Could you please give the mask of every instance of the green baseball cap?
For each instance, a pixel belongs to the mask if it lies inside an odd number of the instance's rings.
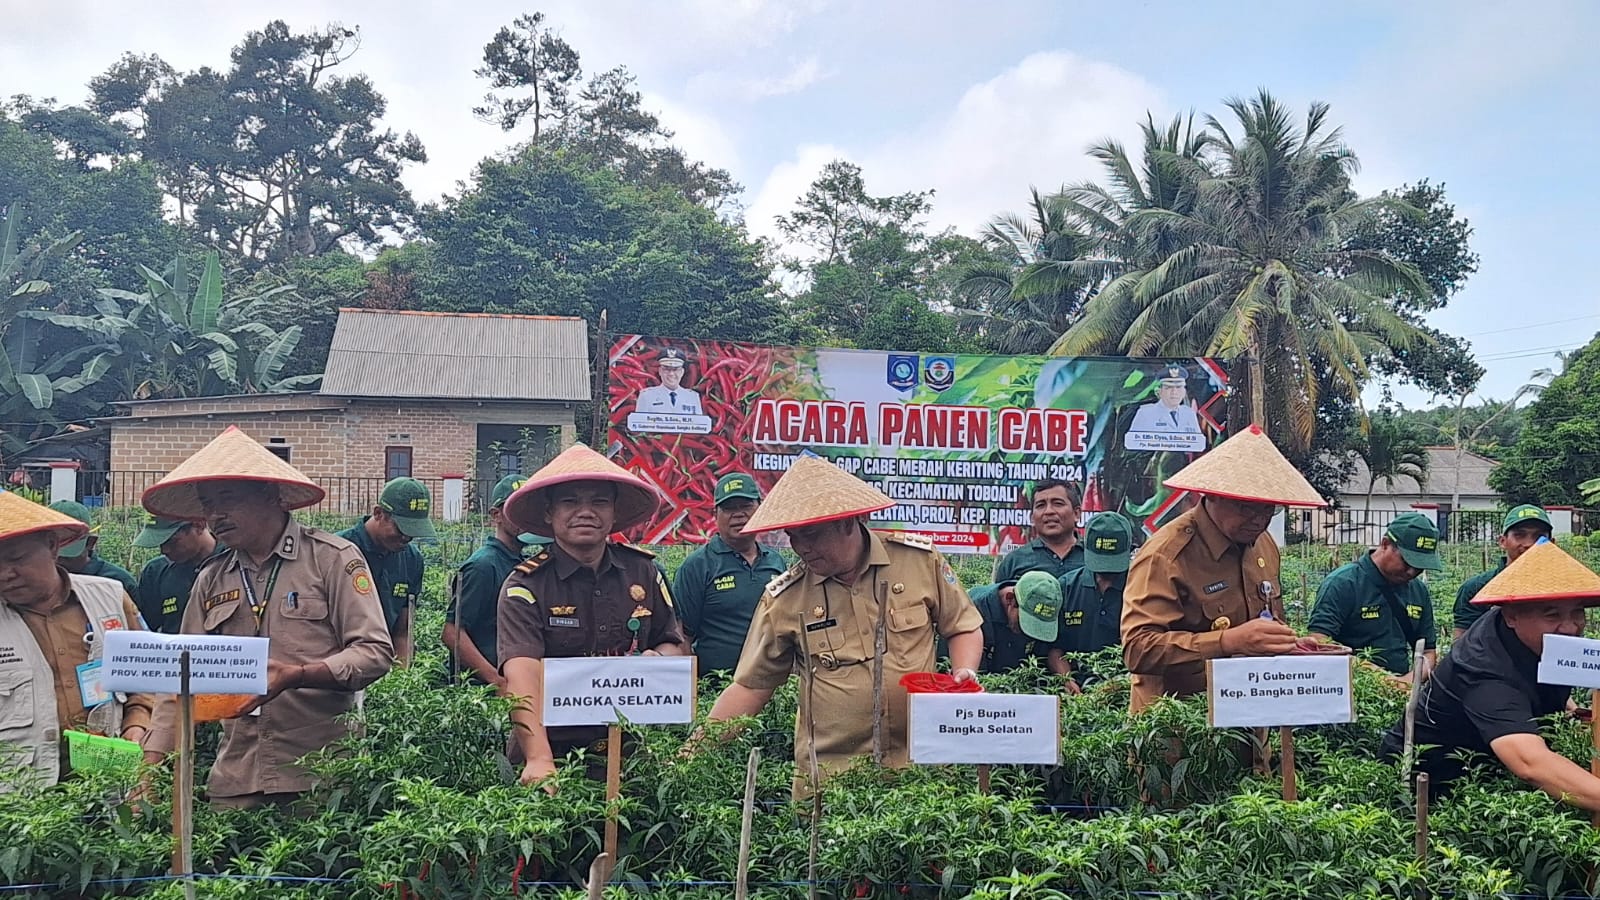
[[[132,541],[133,546],[148,549],[158,548],[174,535],[190,523],[185,520],[152,516],[146,522],[141,530]]]
[[[1503,521],[1502,534],[1508,532],[1516,526],[1528,521],[1536,521],[1543,524],[1547,532],[1552,529],[1552,524],[1548,514],[1542,507],[1531,504],[1523,504],[1514,507],[1507,513]]]
[[[511,495],[527,481],[527,476],[519,474],[512,474],[504,477],[495,484],[491,493],[491,509],[500,508]],[[548,543],[552,540],[530,533],[524,532],[517,535],[517,539],[524,545],[535,545]]]
[[[744,473],[736,472],[722,476],[717,482],[714,492],[715,505],[719,506],[727,500],[736,499],[747,499],[759,501],[763,498],[753,476]]]
[[[1124,516],[1115,512],[1103,512],[1090,520],[1086,530],[1084,546],[1085,567],[1090,573],[1109,574],[1128,572],[1130,563],[1133,534],[1132,525]]]
[[[1041,571],[1031,571],[1022,575],[1016,585],[1021,630],[1029,637],[1043,641],[1054,641],[1058,637],[1062,596],[1059,579],[1050,573]]]
[[[1384,535],[1395,543],[1406,563],[1414,568],[1436,570],[1444,568],[1437,551],[1439,536],[1436,526],[1430,519],[1418,513],[1405,513],[1393,520]]]
[[[429,515],[431,508],[431,496],[425,485],[415,479],[402,477],[389,481],[380,493],[377,506],[391,515],[400,531],[411,538],[430,540],[437,537]]]
[[[50,509],[91,526],[90,534],[93,534],[95,530],[91,522],[91,513],[83,504],[73,501],[63,501],[50,504]],[[87,551],[88,535],[78,540],[61,547],[58,552],[58,556],[70,558],[81,556]]]

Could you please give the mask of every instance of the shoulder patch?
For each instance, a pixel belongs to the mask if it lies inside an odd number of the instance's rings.
[[[619,549],[631,551],[647,558],[655,558],[656,553],[639,545],[630,543],[613,543],[611,546],[615,549]]]
[[[765,589],[768,594],[775,596],[795,583],[799,580],[804,571],[803,565],[797,562],[784,572],[770,580]]]
[[[526,560],[516,566],[514,571],[525,575],[535,573],[550,558],[548,552],[542,552],[537,555]]]
[[[930,535],[914,532],[895,531],[880,534],[882,538],[887,541],[904,545],[930,552],[935,550],[934,540]]]

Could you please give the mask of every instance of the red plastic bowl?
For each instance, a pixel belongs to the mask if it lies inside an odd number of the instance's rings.
[[[902,676],[900,683],[908,693],[930,694],[935,693],[975,693],[982,692],[983,688],[976,680],[958,683],[951,674],[932,672],[914,672]]]

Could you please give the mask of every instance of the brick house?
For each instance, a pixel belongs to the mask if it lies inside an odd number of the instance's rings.
[[[118,415],[100,421],[110,429],[110,468],[113,474],[106,505],[137,505],[137,493],[231,424],[238,426],[330,491],[323,509],[349,513],[368,508],[383,481],[405,474],[433,484],[451,473],[489,484],[506,473],[532,471],[575,440],[575,408],[591,398],[587,327],[578,318],[341,309],[319,391],[120,402]]]

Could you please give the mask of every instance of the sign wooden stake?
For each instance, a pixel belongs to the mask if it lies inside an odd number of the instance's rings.
[[[991,793],[991,766],[988,764],[978,764],[976,768],[977,770],[977,781],[979,793],[986,795]]]
[[[603,870],[602,883],[608,882],[618,857],[618,802],[620,795],[620,783],[622,759],[622,734],[620,725],[610,724],[607,731],[606,814],[603,854],[608,861]]]
[[[799,632],[802,652],[805,662],[802,673],[805,680],[803,687],[806,691],[805,716],[809,778],[812,791],[807,875],[809,900],[818,900],[817,870],[819,851],[819,832],[822,809],[822,790],[820,784],[820,769],[816,750],[814,696],[814,674],[806,624],[802,615]],[[875,713],[881,713],[881,706],[875,705]]]
[[[751,749],[748,759],[742,814],[741,828],[735,888],[735,900],[746,900],[748,892],[749,859],[751,844],[755,794],[760,753],[760,747]]]
[[[196,895],[193,874],[194,742],[193,697],[190,689],[191,659],[189,650],[183,650],[180,656],[180,691],[177,697],[179,718],[179,753],[173,812],[176,843],[172,874],[183,878],[185,900],[194,900]]]
[[[1281,726],[1279,730],[1280,738],[1280,764],[1282,779],[1282,799],[1286,802],[1297,802],[1297,777],[1295,765],[1294,737],[1293,728],[1289,726]]]
[[[604,885],[607,880],[610,866],[610,858],[603,852],[594,859],[590,867],[587,894],[588,900],[603,900]]]
[[[1268,743],[1269,730],[1264,727],[1257,727],[1251,729],[1253,747],[1254,763],[1254,769],[1256,776],[1264,778],[1270,776],[1270,749]]]
[[[1419,863],[1425,866],[1428,856],[1429,832],[1429,775],[1424,772],[1417,774],[1415,787],[1416,795],[1416,815],[1415,852]],[[1417,896],[1424,899],[1429,895],[1425,884],[1418,887]]]

